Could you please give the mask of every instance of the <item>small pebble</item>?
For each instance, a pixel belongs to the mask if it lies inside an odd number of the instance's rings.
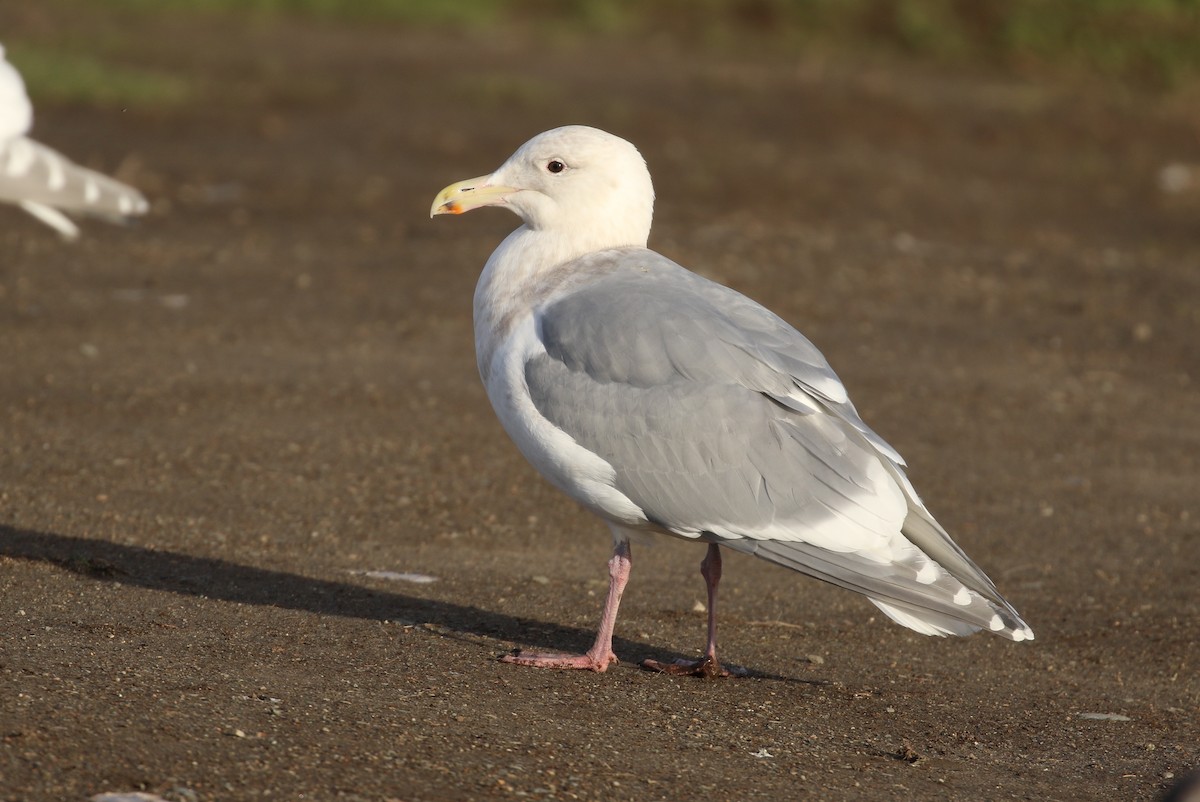
[[[1196,180],[1192,169],[1189,165],[1176,162],[1165,165],[1159,172],[1158,181],[1160,190],[1169,194],[1177,194],[1190,190],[1195,184]]]

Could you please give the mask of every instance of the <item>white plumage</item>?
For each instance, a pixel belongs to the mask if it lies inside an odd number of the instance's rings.
[[[32,127],[32,107],[22,79],[15,67],[6,60],[4,48],[0,44],[0,200],[16,204],[69,239],[77,237],[80,229],[63,212],[91,215],[116,221],[147,212],[148,204],[140,191],[104,175],[76,164],[60,153],[26,136]]]

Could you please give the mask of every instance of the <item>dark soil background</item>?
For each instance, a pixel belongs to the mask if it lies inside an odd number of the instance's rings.
[[[1144,95],[1096,81],[1047,82],[842,53],[698,50],[668,38],[543,40],[536,35],[198,16],[144,20],[131,60],[204,79],[209,90],[189,104],[124,110],[36,101],[38,139],[145,189],[154,211],[133,229],[90,222],[73,245],[13,208],[0,209],[0,800],[82,800],[98,792],[143,790],[179,800],[723,799],[1152,799],[1200,763],[1200,107],[1175,95]],[[636,142],[649,162],[659,196],[652,247],[769,305],[823,347],[867,421],[905,454],[921,496],[1036,629],[1036,642],[928,639],[891,624],[863,599],[735,554],[725,562],[723,656],[753,671],[751,679],[700,681],[639,671],[640,659],[696,655],[703,640],[701,546],[666,541],[637,550],[615,647],[623,662],[605,674],[538,672],[496,662],[510,648],[586,649],[604,593],[607,530],[536,477],[495,422],[475,371],[469,307],[478,269],[516,220],[500,211],[428,220],[432,196],[447,183],[490,171],[533,133],[568,122],[598,125]],[[5,38],[106,36],[124,22],[11,7],[0,16]],[[426,585],[370,575],[381,571],[433,575]]]

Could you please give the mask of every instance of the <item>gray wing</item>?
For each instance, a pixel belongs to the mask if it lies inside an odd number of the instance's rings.
[[[148,204],[139,191],[100,173],[76,164],[58,152],[26,137],[18,137],[0,144],[0,200],[16,203],[69,238],[76,236],[79,231],[60,211],[83,213],[116,221],[147,212]]]
[[[586,279],[552,294],[536,315],[545,352],[526,363],[526,380],[534,404],[542,415],[614,467],[616,488],[641,507],[654,525],[679,535],[717,541],[867,595],[896,620],[930,634],[963,633],[982,626],[1006,634],[1025,627],[991,583],[928,515],[904,475],[900,455],[860,420],[837,377],[815,346],[781,319],[733,290],[703,279],[649,250],[625,249],[590,255],[571,268]]]

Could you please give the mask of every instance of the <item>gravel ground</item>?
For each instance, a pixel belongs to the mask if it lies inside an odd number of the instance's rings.
[[[490,36],[210,18],[142,20],[136,63],[195,76],[223,90],[186,107],[116,110],[39,104],[39,139],[141,186],[155,202],[149,218],[130,230],[91,223],[74,246],[12,208],[0,213],[0,800],[31,802],[140,790],[176,800],[676,799],[1151,799],[1200,763],[1200,466],[1200,117],[1195,106],[1089,84],[1049,84],[844,56],[695,51],[669,42],[540,41],[528,35]],[[657,181],[658,209],[652,247],[773,307],[825,350],[868,422],[905,454],[923,499],[1037,630],[1036,642],[926,639],[889,623],[861,598],[736,554],[725,561],[723,653],[753,676],[712,682],[641,672],[640,659],[696,655],[703,640],[701,546],[666,541],[638,550],[615,647],[624,662],[605,674],[539,672],[497,662],[511,648],[586,649],[604,596],[608,533],[526,467],[494,419],[475,373],[469,302],[479,267],[515,221],[501,211],[428,221],[429,201],[444,184],[490,170],[534,132],[574,121],[602,126],[639,144]],[[119,23],[84,7],[76,14],[0,12],[8,38],[111,32]]]

